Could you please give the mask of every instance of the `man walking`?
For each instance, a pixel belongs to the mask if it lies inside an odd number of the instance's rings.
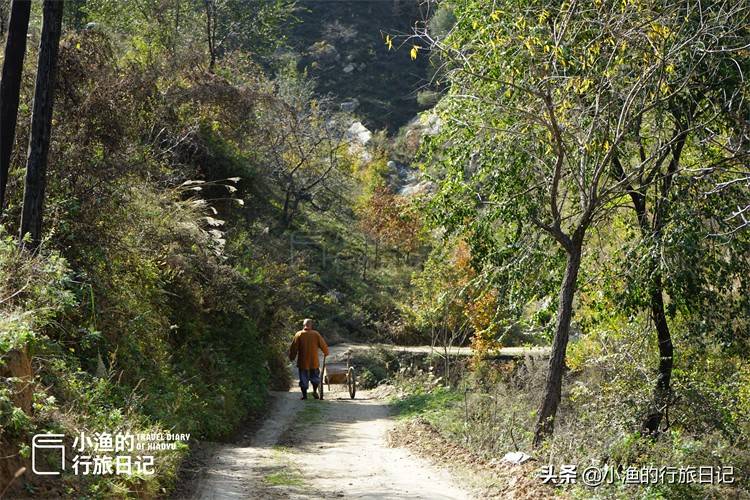
[[[299,383],[302,393],[302,400],[307,399],[307,392],[309,383],[312,383],[314,399],[318,399],[317,388],[321,382],[318,355],[318,349],[320,349],[326,357],[329,353],[328,346],[319,332],[313,329],[313,322],[310,318],[303,321],[303,329],[295,334],[294,338],[290,347],[289,358],[292,362],[297,357],[297,363],[299,374]]]

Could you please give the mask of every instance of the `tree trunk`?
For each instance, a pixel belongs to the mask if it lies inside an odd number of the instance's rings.
[[[15,383],[10,385],[11,391],[10,398],[13,404],[29,415],[32,415],[33,386],[33,372],[31,360],[27,347],[22,347],[8,351],[0,357],[2,364],[0,364],[0,377],[4,379],[13,378],[17,379]]]
[[[573,302],[576,290],[577,278],[581,263],[582,241],[575,240],[568,251],[565,273],[563,279],[560,292],[556,329],[549,362],[549,367],[546,379],[544,396],[538,412],[538,416],[533,443],[535,447],[541,445],[545,438],[552,434],[556,412],[560,402],[563,372],[565,367],[565,358],[573,309]]]
[[[215,37],[216,29],[216,9],[215,0],[204,0],[206,12],[206,31],[209,54],[209,61],[208,72],[213,74],[216,60],[216,46],[215,48],[216,41]]]
[[[367,242],[365,239],[364,244],[363,262],[362,273],[362,280],[366,280],[367,275],[368,259],[368,249]]]
[[[643,420],[643,428],[646,433],[653,435],[657,434],[668,405],[671,394],[671,378],[673,363],[673,346],[670,331],[665,312],[663,286],[661,275],[658,269],[658,263],[654,262],[651,271],[654,276],[649,299],[649,309],[657,333],[658,347],[660,358],[656,383],[654,388],[652,408]],[[637,193],[631,192],[631,196],[643,238],[660,239],[661,232],[660,228],[653,228],[649,222],[644,198]]]
[[[673,365],[673,347],[670,330],[665,314],[663,285],[657,262],[653,261],[650,271],[654,278],[649,295],[649,310],[657,333],[658,347],[660,358],[656,383],[654,389],[652,407],[644,418],[642,427],[645,432],[652,435],[656,435],[667,410],[668,403],[671,396],[671,377]],[[651,239],[655,242],[661,242],[661,229],[665,207],[666,197],[670,184],[664,184],[664,189],[660,203],[656,203],[652,222],[649,218],[646,206],[646,197],[641,193],[629,187],[629,192],[642,236]],[[677,158],[681,151],[681,143],[678,142]],[[675,169],[670,165],[670,173]]]
[[[665,313],[661,277],[657,273],[650,298],[651,315],[657,332],[658,346],[660,359],[658,369],[657,379],[654,390],[653,399],[653,411],[645,418],[643,427],[645,431],[653,435],[657,434],[662,420],[666,413],[671,395],[671,378],[673,363],[673,346],[670,332]]]
[[[16,129],[22,71],[26,48],[27,36],[31,5],[31,0],[13,0],[11,7],[2,73],[2,78],[0,82],[0,216],[4,208],[6,188]]]
[[[666,416],[671,395],[671,377],[673,365],[673,345],[669,328],[666,318],[664,303],[663,283],[658,261],[654,258],[652,270],[654,278],[650,295],[650,310],[657,334],[659,354],[660,358],[656,382],[653,395],[652,410],[643,421],[643,430],[654,436],[658,433],[662,419]],[[662,230],[669,211],[669,194],[675,174],[678,170],[682,151],[686,140],[686,126],[679,125],[676,141],[672,147],[672,158],[665,174],[661,181],[661,186],[656,192],[657,197],[654,206],[653,222],[649,233],[649,227],[641,222],[641,227],[644,236],[650,236],[657,245],[661,248],[662,240]],[[636,211],[642,210],[643,216],[639,215],[639,222],[646,219],[645,201],[640,208],[636,205]],[[676,115],[677,124],[681,124],[680,117]]]
[[[50,142],[55,86],[55,77],[64,6],[63,0],[45,0],[43,7],[43,20],[32,114],[30,138],[29,143],[20,234],[22,241],[26,233],[30,235],[30,249],[35,251],[41,240],[43,208],[48,153]]]
[[[291,198],[291,189],[288,187],[285,194],[285,198],[282,211],[280,222],[280,229],[285,230],[289,225],[289,214]]]
[[[656,383],[654,389],[652,407],[644,418],[642,427],[645,432],[655,436],[659,431],[662,420],[666,414],[671,394],[671,377],[673,365],[673,347],[670,330],[665,314],[663,285],[657,262],[653,260],[650,271],[654,278],[649,295],[649,304],[650,314],[656,329],[660,359]],[[642,236],[660,244],[662,227],[667,195],[671,186],[671,177],[677,169],[678,164],[685,138],[683,133],[676,143],[669,169],[662,183],[662,189],[655,195],[662,198],[655,205],[653,221],[649,218],[645,193],[647,186],[642,187],[638,191],[628,184],[627,188]],[[615,156],[615,168],[619,171],[621,179],[624,175],[620,162]]]

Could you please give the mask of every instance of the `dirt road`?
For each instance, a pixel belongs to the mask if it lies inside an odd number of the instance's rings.
[[[359,391],[355,400],[350,400],[345,388],[333,386],[325,401],[300,401],[297,389],[274,393],[269,415],[247,445],[223,445],[215,447],[208,461],[206,473],[199,484],[194,498],[207,499],[260,498],[340,498],[383,499],[469,499],[469,494],[455,483],[454,478],[446,471],[435,467],[405,450],[386,446],[386,436],[393,423],[386,400],[378,397],[377,391]],[[332,358],[340,357],[347,346],[335,346]]]
[[[334,346],[341,350],[351,349],[353,352],[360,351],[369,351],[380,348],[399,353],[422,354],[428,354],[433,353],[438,356],[442,356],[447,353],[447,355],[452,357],[459,356],[469,356],[473,354],[472,349],[468,347],[455,346],[445,349],[439,346],[432,347],[428,345],[416,346],[399,346],[391,344],[368,344],[344,343]],[[526,356],[545,358],[549,356],[550,351],[550,347],[504,347],[491,353],[490,357],[511,359],[514,358],[523,358]]]

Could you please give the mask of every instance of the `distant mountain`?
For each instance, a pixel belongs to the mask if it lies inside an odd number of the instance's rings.
[[[332,95],[347,111],[351,110],[362,118],[364,124],[372,130],[385,128],[392,132],[408,122],[421,109],[417,101],[417,92],[428,83],[428,57],[422,52],[415,62],[410,57],[411,44],[398,47],[404,40],[401,36],[410,33],[414,24],[424,18],[425,13],[417,0],[299,0],[297,15],[301,22],[293,28],[289,38],[290,45],[300,54],[299,67],[307,70],[309,75],[316,79],[318,93]],[[389,50],[385,43],[385,33],[394,37],[393,50]]]

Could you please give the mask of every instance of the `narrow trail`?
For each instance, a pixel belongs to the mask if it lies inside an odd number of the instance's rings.
[[[353,351],[369,351],[380,348],[397,353],[422,354],[428,354],[433,353],[439,356],[446,354],[451,357],[460,356],[470,356],[474,353],[470,347],[465,347],[455,346],[445,349],[439,346],[420,345],[414,346],[404,346],[389,344],[375,344],[343,343],[337,345],[336,348],[344,350],[350,349]],[[490,357],[499,358],[523,358],[527,356],[541,358],[549,357],[550,352],[550,347],[504,347],[493,352]]]
[[[194,498],[207,500],[241,498],[322,498],[399,499],[470,499],[469,493],[457,485],[449,472],[435,467],[404,449],[387,447],[386,440],[388,431],[394,423],[389,413],[388,402],[375,391],[358,391],[356,400],[350,400],[343,386],[332,386],[324,401],[309,400],[301,402],[296,386],[287,392],[275,392],[268,416],[247,445],[229,444],[219,446],[212,452],[203,478],[198,484]],[[347,345],[332,347],[332,358],[341,357]]]

